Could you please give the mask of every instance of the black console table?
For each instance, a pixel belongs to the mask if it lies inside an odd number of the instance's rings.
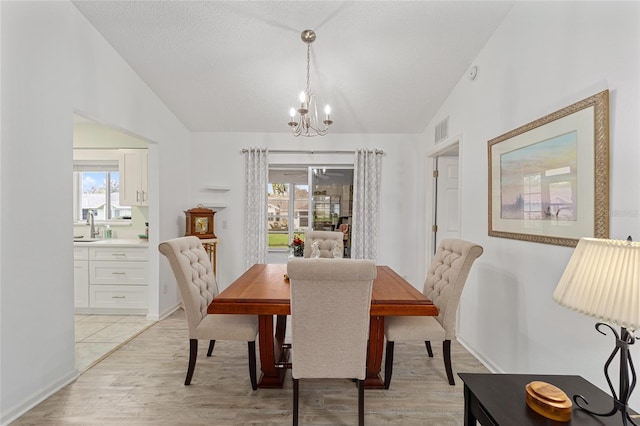
[[[622,425],[621,413],[608,417],[594,417],[579,409],[574,402],[572,409],[572,418],[570,422],[557,422],[546,418],[537,413],[527,406],[525,387],[529,382],[537,380],[551,383],[562,390],[573,400],[573,394],[582,394],[589,402],[589,408],[598,412],[608,412],[614,404],[611,396],[580,376],[556,375],[487,374],[458,373],[464,384],[464,398],[465,402],[464,419],[464,426],[471,426],[476,425],[476,421],[484,426],[495,425],[507,426],[544,425],[579,425],[583,426],[594,425]]]

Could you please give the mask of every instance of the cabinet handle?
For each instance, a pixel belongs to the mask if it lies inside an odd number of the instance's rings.
[[[142,190],[144,191],[141,191],[142,197],[142,202],[146,202],[146,191]]]
[[[126,256],[126,253],[112,253],[112,256]]]
[[[136,201],[139,202],[140,202],[140,192],[138,189],[136,192]]]
[[[112,296],[113,299],[124,299],[127,297],[125,296]]]
[[[112,272],[113,275],[126,275],[126,273],[124,272]]]

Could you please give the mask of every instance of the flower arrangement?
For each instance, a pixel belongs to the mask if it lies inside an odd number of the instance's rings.
[[[292,241],[292,242],[289,247],[292,251],[294,257],[303,257],[304,253],[304,242],[300,237],[296,236],[295,236]]]

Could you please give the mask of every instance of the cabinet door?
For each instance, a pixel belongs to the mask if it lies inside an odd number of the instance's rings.
[[[88,261],[74,261],[74,308],[87,308],[89,305],[89,282]]]
[[[130,150],[120,150],[119,166],[120,178],[120,205],[148,205],[147,180],[147,150],[139,149],[132,149]]]
[[[88,247],[80,247],[74,246],[74,260],[88,260],[89,258],[89,254]]]
[[[147,206],[148,204],[148,150],[140,150],[140,184],[141,198],[140,205]]]

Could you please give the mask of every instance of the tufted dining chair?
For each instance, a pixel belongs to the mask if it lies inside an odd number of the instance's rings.
[[[293,425],[298,425],[298,408],[299,380],[310,378],[339,378],[358,379],[358,416],[360,425],[364,425],[364,381],[366,374],[367,346],[369,331],[371,298],[373,281],[376,276],[376,266],[372,260],[291,258],[288,263],[287,272],[290,280],[291,302],[291,324],[293,396]]]
[[[421,316],[398,316],[385,318],[385,336],[387,340],[385,364],[385,389],[389,388],[393,368],[394,342],[399,341],[424,341],[429,357],[433,357],[431,341],[443,341],[443,354],[446,373],[450,385],[455,385],[451,364],[451,355],[450,350],[451,340],[455,339],[456,327],[456,312],[462,292],[473,262],[482,254],[484,248],[474,243],[458,239],[445,239],[440,244],[433,259],[424,284],[423,293],[440,309],[437,317]]]
[[[159,251],[168,259],[176,279],[183,303],[185,314],[187,320],[190,345],[190,354],[185,385],[190,384],[196,364],[198,345],[198,339],[209,340],[209,347],[206,356],[211,356],[216,340],[244,341],[248,342],[249,371],[251,383],[253,390],[257,390],[256,369],[256,355],[255,342],[258,331],[258,316],[242,315],[207,314],[207,309],[212,300],[218,295],[218,291],[216,279],[212,269],[210,258],[197,237],[193,236],[188,236],[165,241],[159,244]]]
[[[304,253],[303,257],[310,258],[312,251],[312,245],[314,241],[318,241],[320,252],[320,258],[334,258],[333,251],[334,247],[338,245],[341,254],[343,253],[344,241],[343,243],[344,233],[339,231],[307,231],[305,234],[305,238]]]

